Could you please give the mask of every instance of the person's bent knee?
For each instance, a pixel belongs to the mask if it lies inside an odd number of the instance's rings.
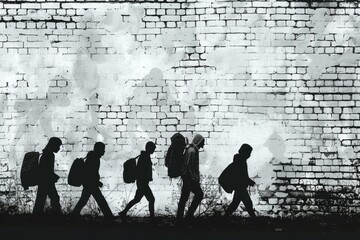
[[[139,203],[141,200],[141,198],[135,198],[131,201],[134,203]]]

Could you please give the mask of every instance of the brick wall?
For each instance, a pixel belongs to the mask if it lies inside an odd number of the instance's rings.
[[[61,177],[57,185],[64,211],[68,212],[79,197],[81,189],[67,185],[66,175],[73,160],[86,154],[96,141],[104,141],[107,145],[100,172],[105,185],[102,190],[114,212],[120,211],[134,194],[134,185],[122,182],[122,165],[125,160],[138,154],[148,140],[156,141],[157,149],[153,156],[154,180],[151,184],[156,200],[156,211],[160,214],[175,214],[179,195],[179,180],[169,180],[164,162],[164,155],[172,135],[179,131],[190,139],[199,132],[207,139],[204,151],[200,153],[202,184],[206,196],[199,210],[201,214],[214,213],[231,200],[231,195],[218,191],[217,178],[244,142],[251,144],[254,150],[249,161],[249,172],[257,184],[250,192],[256,210],[263,215],[280,216],[360,212],[358,165],[360,124],[358,86],[360,50],[360,11],[357,3],[332,2],[284,1],[164,1],[160,3],[125,1],[35,0],[31,1],[1,1],[0,6],[0,113],[0,194],[4,206],[18,205],[21,212],[30,212],[34,203],[36,187],[24,192],[20,185],[19,172],[24,153],[33,150],[41,151],[50,136],[60,137],[65,144],[56,156],[56,171]],[[133,214],[148,214],[144,199],[134,210]],[[94,210],[94,202],[87,206],[88,211]],[[246,214],[240,207],[238,214]]]

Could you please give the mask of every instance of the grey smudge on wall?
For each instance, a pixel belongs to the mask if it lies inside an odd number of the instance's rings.
[[[284,139],[275,131],[272,133],[273,134],[269,136],[264,145],[267,147],[272,154],[275,160],[276,161],[272,163],[278,162],[287,163],[285,162],[290,162],[290,160],[287,160],[284,155],[286,151],[286,147]]]
[[[117,32],[124,31],[130,33],[137,33],[141,27],[142,18],[145,14],[145,10],[141,5],[136,5],[122,4],[119,9],[108,10],[105,17],[103,18],[102,23],[105,29],[112,33]]]
[[[25,100],[17,100],[13,108],[22,115],[19,115],[25,117],[25,121],[19,125],[14,138],[15,145],[22,138],[26,132],[26,128],[30,126],[35,126],[39,122],[45,136],[48,138],[55,136],[52,126],[52,115],[58,107],[66,107],[70,105],[70,99],[67,97],[70,92],[71,86],[68,81],[60,76],[56,76],[56,77],[50,80],[48,90],[45,98],[40,98]]]
[[[99,126],[98,121],[98,109],[101,104],[99,101],[99,95],[98,93],[99,89],[100,79],[98,71],[98,63],[91,59],[90,53],[83,49],[80,49],[73,67],[73,77],[77,87],[78,92],[81,98],[85,100],[85,103],[90,114],[91,121],[86,130],[89,138],[95,143],[96,141],[101,140],[105,142],[110,136],[103,127]]]
[[[322,54],[306,55],[310,57],[310,62],[307,70],[310,77],[310,78],[314,80],[320,78],[320,77],[325,70],[329,67],[334,66],[341,64],[355,64],[359,61],[360,57],[360,54],[355,54],[350,52],[346,52],[346,53],[339,55],[324,55]]]
[[[167,118],[168,112],[166,107],[171,107],[167,105],[164,106],[164,99],[173,98],[168,94],[172,94],[167,91],[163,93],[163,90],[166,85],[162,71],[158,68],[152,68],[147,75],[140,80],[133,89],[132,95],[128,100],[131,110],[130,118],[128,118],[128,134],[131,145],[131,150],[137,152],[143,149],[147,141],[152,140],[156,140],[151,138],[149,134],[157,132],[157,126],[162,126],[163,120]],[[160,111],[155,113],[151,111],[152,106],[160,106]],[[158,95],[162,93],[165,95],[162,98],[158,99]]]
[[[80,49],[77,55],[76,60],[74,64],[73,71],[73,77],[77,86],[81,91],[83,93],[83,97],[87,97],[92,94],[93,94],[96,89],[98,88],[100,79],[98,71],[97,63],[96,62],[92,60],[90,55],[86,50],[82,49]]]
[[[6,93],[1,93],[0,91],[0,114],[1,112],[0,117],[0,126],[4,126],[5,124],[5,120],[4,115],[7,111],[8,101]],[[1,135],[1,130],[0,133]]]
[[[297,61],[302,59],[307,61],[308,68],[307,69],[307,73],[312,80],[320,78],[322,74],[328,67],[335,66],[341,64],[356,64],[360,58],[360,54],[355,54],[348,50],[341,54],[323,54],[318,53],[312,54],[312,51],[307,53],[307,49],[316,47],[324,40],[324,36],[329,32],[334,32],[335,40],[339,41],[340,38],[342,43],[345,41],[349,41],[356,38],[352,37],[354,31],[340,32],[346,25],[346,21],[339,21],[338,16],[331,16],[329,10],[324,8],[316,10],[314,14],[311,18],[310,26],[314,27],[313,28],[312,34],[305,34],[305,41],[299,43],[296,47],[295,52],[300,54],[296,57]],[[351,21],[352,17],[348,19]],[[336,26],[340,24],[342,26]]]

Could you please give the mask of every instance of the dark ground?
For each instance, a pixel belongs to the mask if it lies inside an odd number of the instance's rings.
[[[198,218],[189,223],[180,225],[176,224],[175,219],[170,217],[159,217],[156,223],[151,223],[148,218],[129,218],[125,223],[118,218],[112,222],[104,222],[103,218],[99,217],[83,216],[81,219],[73,220],[67,217],[57,218],[50,216],[45,216],[41,218],[35,218],[30,215],[0,215],[0,240],[21,240],[30,239],[43,240],[57,240],[84,239],[88,240],[97,239],[166,239],[173,240],[180,239],[184,240],[193,239],[274,239],[300,239],[305,240],[314,239],[318,240],[341,239],[347,240],[352,239],[360,240],[360,216],[339,216],[296,218],[292,219],[288,218],[276,218],[260,217],[254,221],[248,218],[234,217],[227,220],[216,217],[208,217]]]

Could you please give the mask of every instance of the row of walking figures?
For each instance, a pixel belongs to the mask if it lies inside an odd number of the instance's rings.
[[[148,202],[149,211],[151,220],[155,220],[155,213],[154,208],[155,198],[149,184],[152,180],[152,165],[151,156],[156,148],[156,143],[148,141],[138,157],[130,159],[124,163],[123,176],[125,183],[136,182],[137,189],[134,197],[118,215],[114,215],[100,189],[103,185],[100,180],[99,170],[101,157],[105,154],[105,144],[101,142],[96,142],[92,151],[89,151],[84,159],[79,158],[74,161],[69,172],[68,181],[70,185],[83,187],[80,199],[70,214],[71,217],[80,217],[80,212],[87,203],[91,195],[95,199],[106,220],[112,220],[116,218],[120,218],[125,221],[127,217],[127,212],[145,196]],[[171,143],[165,156],[165,165],[168,169],[168,176],[172,178],[181,177],[182,181],[181,195],[178,203],[177,216],[177,221],[182,222],[193,219],[195,211],[200,204],[204,196],[200,183],[199,160],[199,149],[204,148],[205,140],[202,135],[196,134],[191,143],[180,133],[175,133],[171,138]],[[33,209],[33,215],[43,215],[47,197],[50,198],[51,211],[56,214],[62,214],[59,196],[55,184],[60,177],[54,172],[55,155],[60,149],[62,142],[60,138],[51,137],[41,154],[37,152],[26,153],[21,167],[21,181],[25,191],[30,186],[38,185],[35,203]],[[242,200],[250,217],[256,217],[251,199],[247,190],[247,186],[254,186],[255,182],[248,177],[247,159],[251,156],[252,148],[249,144],[242,144],[238,152],[234,155],[233,160],[224,170],[219,177],[219,183],[226,192],[233,193],[233,200],[222,215],[226,217],[231,215],[237,208]],[[192,201],[184,217],[185,206],[190,196],[191,191],[194,195]]]

